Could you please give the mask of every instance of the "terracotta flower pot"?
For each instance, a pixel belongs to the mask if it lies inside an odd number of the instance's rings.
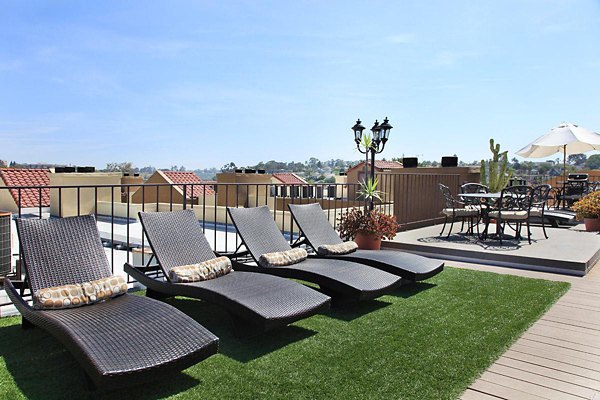
[[[380,250],[381,244],[381,238],[376,238],[376,236],[368,233],[358,232],[355,237],[354,240],[358,246],[359,249],[368,250]]]
[[[587,231],[600,231],[600,218],[596,217],[597,218],[584,218],[584,222],[586,230]]]

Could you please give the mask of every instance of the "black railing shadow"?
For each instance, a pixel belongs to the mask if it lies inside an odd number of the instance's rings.
[[[23,330],[20,325],[20,318],[15,318],[15,324],[0,328],[0,356],[4,360],[6,369],[14,381],[15,386],[6,382],[0,395],[4,399],[19,398],[23,396],[28,399],[41,400],[76,398],[80,400],[93,399],[158,399],[167,397],[187,390],[204,383],[182,373],[171,374],[165,378],[168,380],[109,391],[90,391],[82,368],[60,342],[39,328]]]

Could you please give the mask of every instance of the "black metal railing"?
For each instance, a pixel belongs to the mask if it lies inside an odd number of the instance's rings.
[[[144,265],[150,260],[146,253],[147,241],[137,218],[137,212],[170,211],[181,209],[193,209],[206,236],[215,251],[226,254],[234,252],[240,246],[240,240],[226,210],[227,207],[254,207],[268,205],[279,227],[292,244],[298,238],[299,232],[287,208],[288,204],[320,202],[330,220],[335,227],[340,213],[352,207],[364,207],[364,202],[357,198],[359,191],[359,184],[326,184],[294,185],[263,183],[152,183],[138,184],[83,185],[73,186],[60,185],[0,187],[0,191],[7,190],[13,194],[14,206],[0,204],[0,208],[9,208],[15,218],[55,218],[91,214],[95,215],[113,272],[125,262],[131,263],[135,249],[139,250],[140,263]],[[14,228],[13,253],[16,263],[10,277],[18,282],[25,272],[20,265],[20,256]],[[393,213],[393,206],[384,199],[379,206],[387,212]],[[43,199],[49,197],[50,201],[46,205]],[[0,306],[11,304],[0,301]],[[5,201],[10,196],[4,196]]]

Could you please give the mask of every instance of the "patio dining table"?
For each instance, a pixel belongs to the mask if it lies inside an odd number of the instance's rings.
[[[487,207],[482,207],[481,211],[482,213],[482,219],[486,220],[486,225],[484,230],[479,236],[480,240],[484,240],[489,237],[496,238],[499,234],[499,230],[502,228],[496,223],[496,233],[488,235],[489,218],[487,214],[489,210],[494,208],[496,202],[501,196],[501,192],[493,192],[491,193],[470,193],[458,194],[462,198],[477,199],[481,199],[483,204]],[[505,238],[509,238],[509,236],[505,235]]]

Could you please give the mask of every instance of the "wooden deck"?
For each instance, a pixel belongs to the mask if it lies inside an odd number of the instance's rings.
[[[452,262],[451,264],[461,267],[545,279],[571,282],[571,289],[505,353],[464,392],[460,398],[466,400],[520,399],[587,399],[600,400],[600,262],[584,277],[574,277],[555,274]]]

